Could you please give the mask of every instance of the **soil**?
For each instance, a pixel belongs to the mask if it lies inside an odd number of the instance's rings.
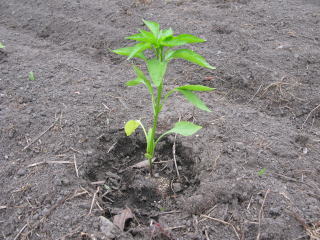
[[[61,0],[57,1],[39,0],[0,0],[0,40],[6,47],[0,51],[0,239],[10,240],[25,239],[156,239],[203,240],[214,239],[225,240],[320,239],[320,5],[318,0],[195,0],[136,1],[132,0]],[[124,122],[130,119],[140,119],[150,124],[151,111],[146,90],[141,88],[127,88],[124,83],[134,77],[130,62],[108,50],[132,44],[123,38],[143,27],[141,18],[158,21],[165,28],[172,27],[176,33],[189,33],[207,39],[206,43],[191,46],[218,69],[210,71],[177,59],[169,69],[167,79],[168,89],[181,84],[201,84],[217,88],[214,92],[200,94],[211,109],[211,113],[196,110],[179,95],[172,98],[160,117],[159,133],[169,128],[179,119],[192,120],[204,128],[194,137],[169,136],[160,143],[154,169],[155,177],[150,178],[148,168],[135,168],[131,166],[144,160],[145,143],[140,133],[126,138],[123,129]],[[35,77],[34,81],[27,78],[32,70]],[[178,166],[179,178],[174,163],[174,157]],[[117,224],[119,217],[123,223]]]

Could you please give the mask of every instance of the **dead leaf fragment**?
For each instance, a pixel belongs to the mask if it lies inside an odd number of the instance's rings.
[[[129,208],[125,208],[127,209],[122,210],[119,214],[114,217],[113,224],[117,226],[123,231],[125,226],[126,221],[133,218],[133,214],[131,210]]]

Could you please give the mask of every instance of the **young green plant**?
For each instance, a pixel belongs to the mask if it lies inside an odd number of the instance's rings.
[[[199,109],[209,112],[211,111],[194,92],[211,91],[215,89],[206,86],[198,85],[186,85],[175,88],[167,92],[164,92],[164,80],[168,64],[172,59],[183,59],[209,69],[215,69],[199,54],[189,49],[183,48],[175,50],[173,48],[188,44],[205,42],[205,40],[189,34],[181,34],[175,36],[172,29],[160,29],[160,25],[156,22],[142,20],[150,31],[140,29],[138,33],[125,38],[139,42],[133,46],[113,50],[114,53],[121,55],[128,56],[128,60],[132,58],[137,58],[143,60],[146,64],[148,72],[148,78],[140,68],[134,65],[133,68],[136,74],[136,79],[127,82],[126,86],[135,86],[141,84],[145,85],[150,94],[153,113],[153,123],[151,127],[147,129],[140,120],[130,120],[125,125],[125,132],[127,136],[131,135],[139,126],[143,129],[147,144],[145,156],[148,160],[151,175],[153,175],[153,161],[156,147],[159,141],[165,136],[172,133],[189,136],[194,134],[203,127],[190,122],[184,121],[180,121],[175,124],[172,129],[167,131],[158,137],[156,135],[159,115],[167,99],[175,92],[179,92],[190,102]],[[152,57],[148,58],[145,53],[147,51],[153,52]]]

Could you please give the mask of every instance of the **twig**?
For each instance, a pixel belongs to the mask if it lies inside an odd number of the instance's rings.
[[[169,214],[180,213],[182,212],[180,211],[172,210],[174,211],[165,212],[161,212],[156,215],[157,216]]]
[[[60,238],[58,239],[60,240],[64,240],[68,237],[72,237],[72,236],[80,231],[81,227],[78,226],[78,227],[73,230]]]
[[[57,118],[54,122],[54,123],[49,126],[45,131],[40,134],[33,140],[23,148],[23,151],[27,149],[38,140],[46,133],[52,128],[54,127],[57,122],[58,122],[59,118]]]
[[[82,152],[78,150],[71,147],[70,146],[70,150],[71,150],[77,153],[82,154],[84,154]]]
[[[45,164],[72,164],[72,162],[68,161],[41,161],[43,162],[39,162],[28,165],[27,168],[33,167]]]
[[[27,226],[27,224],[25,224],[15,237],[13,240],[17,240],[18,238]]]
[[[248,211],[250,207],[252,202],[253,196],[254,195],[252,195],[249,201],[247,208]]]
[[[172,150],[173,154],[173,158],[176,171],[178,179],[180,179],[180,176],[177,164],[176,157],[176,140],[177,134],[175,134],[173,146]]]
[[[176,142],[177,134],[175,134],[174,139],[172,150],[173,154],[173,158],[176,171],[178,179],[180,179],[180,176],[177,164],[176,157]],[[181,115],[179,118],[179,123],[181,120]]]
[[[106,109],[110,111],[110,109],[106,104],[102,103],[102,104]]]
[[[76,173],[76,175],[79,179],[79,174],[77,165],[76,158],[75,154],[73,155],[74,157],[74,165]]]
[[[102,181],[97,181],[89,183],[92,185],[101,185],[105,184],[105,180],[100,180]]]
[[[26,233],[22,238],[23,240],[28,239],[28,237],[32,232],[33,230],[37,229],[44,220],[58,207],[64,203],[67,199],[71,197],[71,194],[68,195],[64,198],[60,200],[50,208],[48,212],[39,220],[34,224],[31,226],[31,230]]]
[[[107,153],[110,153],[114,148],[118,142],[117,140],[113,145],[112,143],[112,146],[108,149]]]
[[[289,211],[285,211],[297,220],[304,228],[307,234],[310,238],[310,240],[320,240],[320,222],[316,223],[311,223],[310,225],[312,226],[309,226],[304,219],[300,217],[297,213]]]
[[[165,231],[169,231],[181,228],[185,228],[187,226],[182,225],[180,226],[170,227],[164,228]]]
[[[293,178],[280,174],[274,173],[274,174],[283,178],[289,181],[290,181],[303,184],[307,186],[309,186],[309,187],[314,189],[314,187],[316,191],[320,193],[320,189],[316,186],[312,186],[312,185],[306,182],[302,182]]]
[[[100,191],[100,187],[98,185],[96,192],[94,193],[90,208],[88,215],[90,215],[92,212],[94,203],[95,203],[97,193]]]
[[[256,239],[256,240],[260,240],[261,230],[261,222],[263,211],[263,210],[268,193],[269,195],[270,190],[269,188],[266,192],[266,193],[264,197],[263,202],[260,209],[259,214],[259,218],[258,233]]]
[[[208,233],[207,229],[206,231],[205,229],[205,235],[207,240],[210,240]]]
[[[260,90],[262,86],[262,84],[261,84],[255,94],[251,97],[247,103],[248,104],[256,97]]]
[[[307,117],[303,123],[302,126],[302,128],[303,130],[304,126],[309,118],[313,112],[319,108],[320,108],[320,104],[315,107],[315,108],[311,110],[307,116]]]
[[[83,192],[75,193],[74,195],[67,199],[68,200],[70,200],[83,195],[88,194],[88,192],[86,191],[81,191]]]
[[[200,216],[217,222],[230,226],[231,226],[238,239],[241,240],[240,236],[239,236],[238,232],[233,224],[230,223],[222,220],[220,219],[214,218],[206,215],[202,215]]]

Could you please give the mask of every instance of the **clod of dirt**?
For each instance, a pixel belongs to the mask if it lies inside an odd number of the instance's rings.
[[[201,183],[200,187],[196,193],[198,193],[190,197],[185,200],[181,203],[185,210],[191,214],[200,214],[207,210],[216,204],[220,203],[222,204],[241,205],[244,201],[248,200],[254,191],[255,187],[252,183],[244,181],[234,183],[234,181],[230,180],[226,180],[222,179],[214,182],[205,182]]]
[[[119,231],[115,225],[109,220],[106,218],[102,216],[99,217],[100,223],[100,229],[101,231],[106,237],[111,239],[115,238],[115,237]]]
[[[290,226],[288,226],[287,222],[280,218],[275,219],[271,218],[263,218],[261,222],[261,235],[260,239],[263,240],[282,239],[286,239],[289,234],[287,233],[290,232]]]
[[[8,55],[5,51],[1,50],[0,51],[0,63],[3,63],[7,61],[6,59],[8,56]]]

